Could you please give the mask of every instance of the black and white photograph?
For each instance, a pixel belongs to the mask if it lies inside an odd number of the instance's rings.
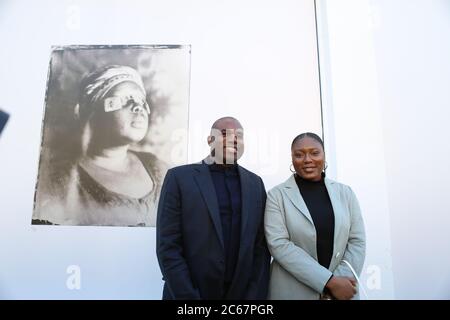
[[[105,226],[155,226],[158,200],[162,183],[168,168],[186,161],[187,139],[180,138],[183,132],[187,132],[188,122],[190,63],[190,47],[179,45],[118,45],[110,46],[91,45],[54,47],[51,53],[44,107],[40,156],[32,220],[32,225]]]

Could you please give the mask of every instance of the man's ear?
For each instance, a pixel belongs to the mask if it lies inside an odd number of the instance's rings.
[[[208,145],[210,145],[214,142],[215,138],[214,136],[208,136],[207,141]]]

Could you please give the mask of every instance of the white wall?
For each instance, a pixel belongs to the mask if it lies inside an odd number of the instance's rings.
[[[450,2],[445,0],[408,0],[386,1],[351,0],[331,1],[319,1],[322,33],[320,53],[324,77],[322,82],[325,87],[325,136],[335,152],[337,177],[355,187],[363,207],[368,231],[368,258],[366,263],[381,266],[381,285],[379,289],[367,290],[370,298],[420,299],[450,299],[450,205],[448,200],[450,172],[446,164],[450,156],[450,145],[447,140],[450,135],[448,120],[450,116]],[[392,255],[392,268],[388,258]],[[371,282],[370,275],[366,281]]]
[[[0,299],[160,299],[162,289],[161,275],[156,261],[154,228],[68,227],[30,226],[39,154],[41,125],[51,45],[85,44],[192,44],[189,138],[189,161],[198,161],[207,154],[206,136],[213,121],[220,116],[233,115],[240,119],[246,130],[247,149],[241,163],[262,175],[268,188],[285,180],[289,174],[290,143],[294,136],[303,131],[321,132],[320,101],[313,0],[220,1],[197,0],[131,1],[0,1],[0,38],[2,42],[0,53],[0,107],[12,115],[0,139]],[[71,290],[65,285],[69,276],[65,270],[72,265],[79,266],[81,273],[81,290]]]
[[[420,0],[391,2],[382,0],[373,3],[373,7],[378,13],[378,21],[375,27],[374,34],[379,79],[380,99],[382,106],[384,141],[387,158],[387,171],[391,217],[394,278],[397,299],[450,299],[450,209],[448,180],[450,180],[450,170],[447,165],[450,158],[449,128],[450,111],[450,2],[446,0]]]
[[[361,278],[369,299],[390,299],[394,297],[391,260],[389,211],[382,126],[373,48],[371,40],[371,31],[367,22],[367,1],[318,1],[318,15],[320,23],[320,47],[322,86],[324,105],[325,142],[328,156],[331,161],[329,175],[352,187],[359,200],[366,228],[367,247],[365,264]]]

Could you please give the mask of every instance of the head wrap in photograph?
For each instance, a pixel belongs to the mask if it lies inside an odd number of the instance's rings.
[[[142,79],[139,73],[134,69],[128,66],[110,65],[95,71],[89,74],[82,80],[81,85],[80,97],[78,105],[75,108],[75,114],[81,119],[86,120],[93,110],[94,106],[105,97],[110,90],[117,85],[123,82],[133,82],[141,89],[144,95],[146,95],[146,93]]]

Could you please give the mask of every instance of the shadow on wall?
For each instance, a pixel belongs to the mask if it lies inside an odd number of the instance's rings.
[[[9,118],[9,114],[1,110],[0,111],[0,135],[5,127],[7,122]]]

